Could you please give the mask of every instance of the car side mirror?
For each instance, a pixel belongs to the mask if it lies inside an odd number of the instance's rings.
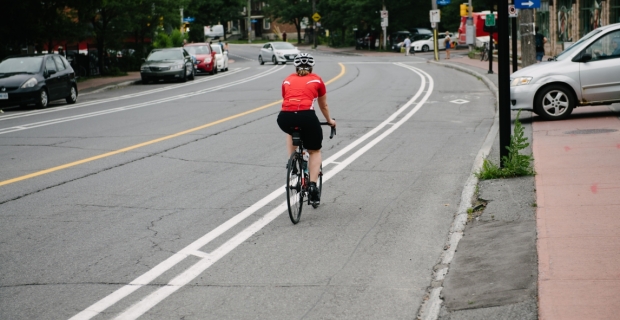
[[[583,55],[581,59],[582,62],[588,62],[592,60],[592,55],[588,53],[587,53]]]
[[[142,58],[141,61],[144,62],[147,60],[144,58]]]
[[[48,77],[52,75],[57,73],[57,71],[55,70],[47,70],[47,73]]]

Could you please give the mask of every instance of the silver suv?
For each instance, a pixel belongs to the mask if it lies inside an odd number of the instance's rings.
[[[598,28],[589,33],[557,56],[548,61],[529,66],[512,74],[510,78],[511,110],[519,109],[532,110],[546,120],[557,120],[567,118],[575,107],[579,106],[602,105],[620,102],[620,22]]]

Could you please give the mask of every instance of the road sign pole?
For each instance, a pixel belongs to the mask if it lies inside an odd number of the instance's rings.
[[[500,165],[503,169],[506,164],[504,160],[508,158],[508,147],[510,143],[511,123],[510,82],[509,42],[508,15],[508,1],[498,1],[498,5],[497,9],[498,13],[497,25],[498,37],[498,87],[499,99],[498,103],[499,123],[499,137]]]
[[[317,31],[316,20],[314,20],[313,25],[314,26],[313,31],[313,48],[315,49],[317,48],[316,35]],[[316,12],[316,0],[312,0],[312,12]]]
[[[513,17],[511,20],[511,26],[512,58],[512,72],[516,72],[518,69],[518,61],[517,40],[517,17]],[[514,0],[512,0],[514,6]]]

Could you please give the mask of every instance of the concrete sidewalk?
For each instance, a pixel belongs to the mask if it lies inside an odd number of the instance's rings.
[[[577,108],[569,119],[561,121],[544,121],[533,113],[531,119],[532,129],[532,147],[535,169],[537,250],[538,262],[538,319],[550,320],[591,319],[617,319],[620,312],[620,236],[617,230],[620,229],[620,154],[620,105],[606,106]],[[488,63],[466,58],[451,59],[449,63],[480,72],[488,69]],[[497,84],[497,75],[484,75],[490,78]],[[492,69],[497,70],[497,62]]]
[[[90,78],[84,81],[77,82],[78,88],[78,93],[80,94],[93,92],[99,90],[103,90],[120,86],[129,85],[139,82],[141,82],[140,71],[136,71],[134,72],[128,72],[126,76],[110,77],[103,76]]]

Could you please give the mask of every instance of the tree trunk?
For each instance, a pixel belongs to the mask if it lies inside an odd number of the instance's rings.
[[[534,9],[521,9],[518,17],[520,29],[521,39],[521,47],[520,45],[522,68],[523,68],[536,63],[535,41],[534,18]]]

